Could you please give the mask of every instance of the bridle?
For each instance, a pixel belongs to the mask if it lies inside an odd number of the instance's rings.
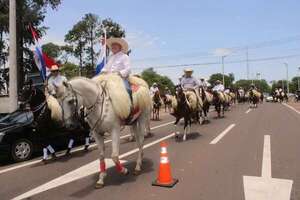
[[[98,92],[95,102],[90,106],[88,107],[86,107],[87,113],[84,115],[83,116],[79,114],[79,111],[83,108],[79,108],[78,97],[79,95],[82,99],[83,96],[73,88],[71,84],[69,84],[71,90],[72,96],[72,97],[75,101],[74,103],[75,107],[73,115],[70,116],[67,120],[73,117],[74,116],[76,120],[82,122],[82,118],[86,118],[90,116],[90,114],[94,112],[99,102],[101,103],[100,106],[101,107],[99,117],[95,123],[91,128],[90,130],[91,132],[94,131],[94,130],[101,121],[102,124],[104,117],[104,106],[105,98],[107,95],[107,93],[104,86],[101,84],[96,84],[99,89]],[[62,116],[63,114],[63,117],[65,112],[64,110],[63,103],[69,95],[68,95],[61,99]],[[65,123],[65,119],[66,118],[62,117],[63,123]],[[102,98],[102,102],[101,100]]]

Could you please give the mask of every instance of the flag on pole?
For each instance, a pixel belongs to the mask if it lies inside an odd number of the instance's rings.
[[[40,46],[39,41],[40,38],[35,29],[30,25],[30,29],[32,36],[34,40],[35,47],[33,51],[34,55],[35,62],[40,72],[40,74],[43,80],[45,81],[47,77],[50,73],[51,66],[56,65],[57,65],[55,61],[46,54],[42,52],[42,50]]]
[[[102,44],[100,51],[100,55],[97,63],[96,68],[95,74],[97,75],[100,74],[100,73],[104,67],[106,63],[106,32],[104,29],[104,44]]]

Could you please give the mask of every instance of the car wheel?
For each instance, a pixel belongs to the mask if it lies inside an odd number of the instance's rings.
[[[16,141],[15,141],[12,146],[11,151],[11,155],[12,159],[16,162],[19,162],[27,160],[31,158],[33,151],[33,146],[32,142],[26,139],[20,139]]]

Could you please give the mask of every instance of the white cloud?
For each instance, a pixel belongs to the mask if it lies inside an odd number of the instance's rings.
[[[227,48],[218,48],[214,50],[214,54],[217,56],[226,56],[231,54],[232,52],[232,50]]]
[[[159,45],[160,43],[160,38],[143,32],[144,31],[134,31],[132,32],[128,32],[126,37],[127,39],[131,49],[144,49],[152,47],[155,47]]]
[[[63,36],[58,36],[50,34],[45,35],[41,40],[41,43],[44,44],[51,42],[58,45],[65,45],[64,39]]]

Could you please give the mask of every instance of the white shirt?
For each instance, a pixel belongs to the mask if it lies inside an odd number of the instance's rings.
[[[212,90],[215,91],[219,92],[223,92],[224,90],[224,85],[223,84],[219,84],[215,86],[214,86]]]
[[[183,89],[194,89],[198,87],[199,87],[199,82],[193,77],[183,77],[181,81],[181,85]]]
[[[55,88],[61,86],[62,86],[63,82],[66,82],[67,81],[66,77],[61,75],[56,75],[58,76],[53,77],[55,76],[50,76],[50,78],[48,80],[48,92],[53,95],[54,93],[55,95]]]
[[[158,87],[155,87],[151,86],[150,91],[150,95],[153,97],[156,92],[159,91]]]
[[[243,89],[239,89],[238,91],[240,96],[244,96],[244,92],[245,93]]]
[[[118,52],[118,53],[112,55],[108,58],[108,62],[104,67],[102,71],[104,72],[111,73],[118,72],[121,74],[122,78],[127,78],[129,75],[131,71],[130,68],[130,60],[128,55],[127,55],[122,52]]]
[[[227,88],[224,92],[227,94],[231,93],[230,92],[229,88],[228,90]]]
[[[207,82],[205,81],[206,80],[202,81],[200,79],[199,86],[206,87],[207,87]]]

